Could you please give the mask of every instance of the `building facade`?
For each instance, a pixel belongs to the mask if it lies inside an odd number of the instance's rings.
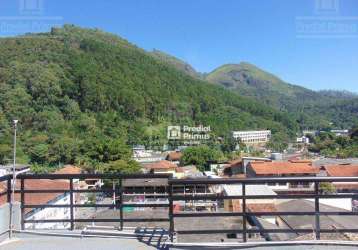
[[[270,140],[271,136],[271,131],[269,130],[264,130],[260,131],[233,131],[232,134],[233,138],[237,140],[240,139],[241,142],[247,144],[261,144],[266,143]]]
[[[312,166],[312,163],[308,161],[304,161],[272,162],[263,162],[257,161],[255,162],[250,162],[247,168],[247,177],[259,178],[282,177],[316,177],[319,173],[319,168]],[[267,183],[267,186],[276,192],[312,192],[314,188],[313,183],[301,182],[280,182],[276,183]]]

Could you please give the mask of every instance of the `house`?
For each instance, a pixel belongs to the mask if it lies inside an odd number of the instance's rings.
[[[133,157],[132,155],[133,160],[137,161],[137,162],[145,164],[146,163],[151,163],[160,161],[165,159],[165,154],[162,153],[162,152],[150,150],[135,150],[137,151],[133,151]]]
[[[235,159],[227,162],[222,171],[223,175],[231,176],[233,175],[242,174],[243,172],[243,163],[241,158],[239,159]]]
[[[102,180],[97,178],[93,178],[89,179],[86,179],[82,181],[81,181],[78,179],[73,179],[74,183],[78,185],[80,189],[93,189],[100,188],[104,184]],[[70,165],[65,165],[64,167],[55,171],[54,174],[80,174],[84,172],[82,168],[76,166]]]
[[[176,169],[176,172],[175,177],[179,179],[188,178],[192,178],[203,177],[203,173],[198,170],[196,166],[192,165],[190,165],[188,166],[177,167]]]
[[[347,129],[343,129],[345,130],[332,130],[329,132],[333,133],[337,136],[341,136],[345,137],[349,136],[349,130]]]
[[[358,177],[358,164],[340,164],[336,165],[325,165],[320,167],[321,174],[322,176],[335,177]],[[349,193],[353,192],[358,193],[358,182],[346,182],[342,183],[336,182],[331,183],[333,184],[337,192],[342,193]]]
[[[309,137],[303,136],[301,137],[297,137],[296,141],[297,143],[308,144],[310,143],[310,141]]]
[[[137,145],[133,147],[133,152],[132,159],[140,163],[148,163],[160,161],[165,159],[165,154],[162,153],[162,152],[150,150],[146,150],[144,145]]]
[[[59,191],[58,193],[50,192],[52,193],[25,193],[24,198],[26,205],[43,205],[47,204],[56,205],[70,205],[70,192],[63,192]],[[70,207],[54,207],[52,208],[26,208],[24,211],[26,220],[62,219],[70,219]],[[27,179],[24,183],[25,190],[69,190],[70,186],[69,180],[59,180],[37,179]],[[54,222],[52,223],[25,223],[25,229],[66,229],[71,226],[68,222]],[[58,170],[53,174],[72,174],[79,173],[80,168],[68,165],[63,168]],[[6,203],[5,196],[0,196],[0,205]],[[79,189],[79,181],[74,180],[74,189]],[[15,201],[20,201],[21,197],[18,192],[15,196]],[[73,195],[75,202],[80,202],[79,197],[74,194]],[[20,189],[20,181],[16,181],[16,189]],[[0,190],[4,188],[0,186]]]
[[[63,193],[62,191],[57,193],[26,193],[24,197],[26,205],[45,205],[43,204],[59,205],[70,204],[70,196],[69,192]],[[30,208],[26,208],[24,211],[26,220],[58,219],[70,219],[70,208],[56,207],[54,208],[38,208],[34,209]],[[67,181],[56,180],[34,179],[29,179],[24,182],[26,190],[46,190],[50,189],[57,190],[69,189],[69,182]],[[55,222],[53,223],[29,223],[25,224],[25,229],[65,229],[70,227],[69,222]],[[0,205],[5,204],[6,202],[6,196],[0,196]],[[21,199],[20,195],[18,192],[15,196],[15,201],[20,201]],[[20,181],[16,181],[16,189],[20,189]]]
[[[143,165],[146,172],[157,174],[172,174],[173,176],[177,173],[176,172],[177,165],[169,161],[165,160],[160,160],[162,161],[151,163],[145,164]]]
[[[311,161],[299,160],[296,161],[292,160],[287,162],[263,162],[257,161],[249,163],[247,169],[247,177],[263,178],[272,177],[312,177],[316,176],[319,172],[319,168],[313,166]],[[309,192],[313,191],[313,183],[301,182],[291,183],[293,182],[287,183],[267,183],[267,187],[268,186],[273,190],[277,192]]]

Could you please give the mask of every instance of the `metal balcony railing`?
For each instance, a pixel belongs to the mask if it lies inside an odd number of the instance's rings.
[[[253,216],[314,216],[315,225],[313,229],[316,239],[319,240],[321,233],[358,233],[358,228],[321,228],[320,219],[321,215],[349,216],[358,215],[358,212],[326,211],[320,211],[320,199],[329,198],[345,198],[358,199],[358,194],[352,193],[335,193],[325,194],[320,189],[320,183],[358,183],[358,177],[339,177],[335,178],[327,177],[304,177],[278,178],[216,179],[173,179],[170,175],[162,174],[141,174],[131,175],[109,174],[73,174],[69,175],[63,174],[48,174],[34,175],[25,174],[17,176],[17,181],[20,182],[20,188],[15,189],[15,193],[20,194],[20,198],[22,214],[21,224],[24,230],[26,223],[69,223],[72,231],[75,227],[75,223],[80,222],[115,222],[119,223],[122,230],[125,222],[168,222],[171,240],[175,234],[242,234],[242,240],[246,243],[248,234],[252,234],[257,233],[263,235],[269,233],[312,233],[312,229],[296,229],[292,228],[276,229],[264,229],[256,228],[252,229],[248,228],[247,223],[248,219]],[[166,191],[165,194],[161,194],[161,198],[168,198],[168,203],[164,202],[156,204],[146,203],[125,202],[124,195],[123,180],[130,179],[167,179]],[[242,229],[188,230],[175,230],[175,218],[186,217],[216,217],[242,217]],[[251,199],[310,199],[314,200],[314,211],[310,212],[293,211],[289,212],[274,212],[270,211],[252,212],[247,210],[247,201]],[[228,200],[229,199],[236,199],[241,200],[242,208],[241,212],[192,212],[178,213],[174,212],[174,202],[179,201]],[[314,183],[314,192],[307,194],[246,195],[247,185],[274,183]],[[210,186],[229,185],[236,184],[242,185],[242,195],[230,196],[221,193],[215,194],[183,194],[173,193],[173,187],[191,185],[205,185]],[[70,209],[70,219],[44,219],[40,220],[32,219],[30,220],[25,218],[25,209],[48,208],[55,208],[58,207],[65,207]],[[168,218],[124,218],[123,211],[127,207],[161,207],[168,208]],[[74,213],[74,209],[83,207],[104,208],[117,208],[121,211],[119,218],[111,218],[107,219],[95,218],[75,218]],[[27,194],[56,193],[63,193],[70,193],[70,199],[69,204],[28,204],[24,201]],[[75,204],[74,198],[73,194],[82,193],[100,193],[103,192],[110,193],[116,196],[116,204]],[[36,190],[26,189],[26,181],[30,179],[67,180],[69,184],[69,189],[56,189]],[[93,179],[114,180],[118,181],[119,185],[113,188],[85,189],[79,189],[74,187],[74,180],[78,180]],[[0,193],[0,198],[5,195],[7,202],[10,202],[11,194],[11,176],[4,176],[0,178],[0,183],[5,183],[7,190]]]

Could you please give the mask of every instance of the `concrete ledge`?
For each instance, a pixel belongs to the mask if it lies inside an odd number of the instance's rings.
[[[8,234],[10,227],[9,223],[10,211],[10,205],[9,203],[5,203],[5,204],[0,206],[0,242],[4,241],[4,240],[8,239]],[[14,229],[20,229],[21,227],[21,213],[20,204],[19,202],[15,202],[13,206],[13,221]]]

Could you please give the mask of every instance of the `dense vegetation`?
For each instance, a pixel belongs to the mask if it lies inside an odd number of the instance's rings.
[[[350,137],[339,136],[335,136],[335,134],[327,132],[321,132],[318,136],[314,137],[310,137],[312,143],[308,149],[312,152],[319,153],[328,157],[348,158],[351,157],[358,157],[358,128],[354,128],[351,132]]]
[[[215,162],[220,161],[223,157],[223,156],[220,150],[213,148],[210,147],[206,145],[200,145],[202,146],[190,147],[186,148],[183,152],[183,155],[181,159],[181,165],[193,165],[197,166],[199,170],[203,171],[208,170],[208,164],[211,162]]]
[[[286,111],[292,114],[302,130],[309,129],[340,128],[349,128],[358,123],[358,95],[347,91],[336,91],[332,90],[314,91],[298,86],[290,84],[271,74],[249,63],[243,62],[239,64],[227,64],[220,67],[207,74],[202,74],[197,72],[185,62],[167,55],[161,52],[158,58],[171,64],[179,70],[186,73],[224,87],[241,95],[249,97],[276,109]]]
[[[321,91],[317,92],[298,86],[287,83],[272,74],[268,73],[249,63],[241,63],[239,64],[233,64],[223,65],[207,75],[206,79],[211,82],[215,83],[237,92],[245,96],[251,97],[279,110],[284,110],[292,113],[302,129],[342,128],[350,128],[358,123],[358,95],[345,91]],[[337,114],[337,108],[340,113]]]
[[[173,66],[178,70],[183,72],[193,77],[201,79],[204,77],[199,73],[189,64],[179,59],[165,53],[156,49],[154,49],[151,53],[153,56],[154,57],[160,60]]]
[[[212,126],[214,136],[226,137],[232,129],[271,129],[275,135],[278,131],[286,136],[293,136],[298,128],[296,121],[287,113],[278,111],[214,85],[188,75],[119,37],[97,30],[82,29],[71,25],[66,25],[62,28],[54,28],[50,33],[30,34],[20,37],[0,39],[0,163],[7,163],[11,157],[12,133],[11,122],[14,118],[19,119],[18,146],[18,161],[32,163],[40,172],[45,166],[50,168],[67,163],[74,163],[92,170],[112,171],[117,168],[123,171],[127,169],[135,170],[139,167],[130,160],[131,154],[130,147],[135,144],[143,144],[152,148],[159,147],[166,143],[166,126],[170,124],[201,125]]]

